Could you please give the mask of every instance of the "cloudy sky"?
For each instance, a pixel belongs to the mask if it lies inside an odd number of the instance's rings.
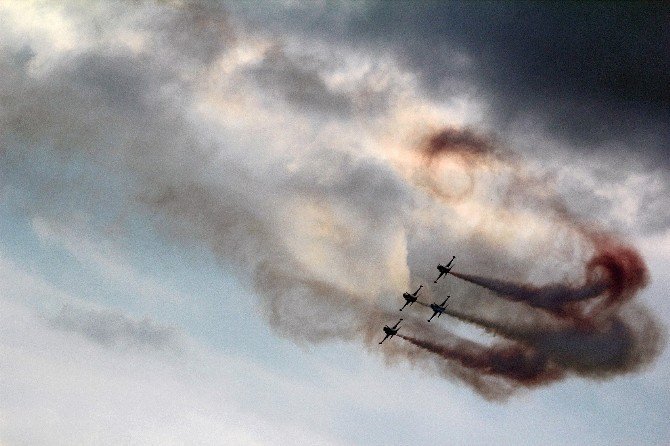
[[[76,1],[4,0],[0,7],[0,445],[135,444],[367,445],[408,444],[670,444],[670,353],[665,349],[670,302],[670,8],[659,3],[344,2]],[[378,346],[384,326],[403,316],[401,335]],[[447,314],[428,323],[429,304],[451,295]],[[456,256],[454,273],[434,284],[436,265]],[[400,312],[403,293],[424,284],[418,303]]]

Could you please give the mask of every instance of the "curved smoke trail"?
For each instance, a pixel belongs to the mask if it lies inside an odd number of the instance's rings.
[[[73,215],[65,209],[92,213],[109,204],[104,220],[116,221],[115,208],[131,222],[146,220],[166,239],[207,249],[257,293],[260,310],[279,334],[297,341],[357,340],[378,350],[379,328],[397,317],[397,309],[385,311],[386,300],[418,276],[420,266],[432,260],[421,244],[424,237],[435,252],[457,243],[464,252],[479,250],[479,258],[496,264],[491,252],[500,247],[490,231],[445,224],[461,204],[480,194],[464,219],[503,219],[519,210],[550,218],[588,243],[594,255],[585,261],[584,282],[541,287],[476,278],[499,296],[549,310],[525,325],[481,306],[466,312],[449,308],[446,313],[505,337],[507,343],[492,347],[461,341],[434,325],[427,328],[424,317],[406,321],[416,343],[386,343],[382,352],[388,358],[433,365],[436,359],[446,377],[460,379],[488,398],[505,398],[519,386],[541,385],[571,374],[602,377],[638,369],[658,355],[661,334],[652,317],[627,305],[646,282],[646,268],[638,253],[607,234],[587,230],[543,181],[525,173],[519,158],[473,131],[448,128],[432,133],[415,148],[408,142],[396,153],[384,144],[395,135],[406,141],[430,124],[415,112],[433,104],[403,80],[378,93],[382,107],[374,120],[361,112],[360,102],[371,93],[366,83],[342,84],[331,80],[342,75],[336,60],[351,60],[340,48],[326,45],[328,57],[298,48],[288,51],[272,39],[246,35],[229,24],[219,6],[182,2],[179,7],[166,3],[151,6],[161,21],[137,21],[135,4],[120,12],[133,26],[125,29],[121,20],[105,20],[114,12],[101,7],[90,31],[95,43],[66,51],[46,46],[31,63],[23,38],[0,47],[0,95],[3,99],[0,175],[15,165],[37,163],[20,178],[38,192],[33,212],[60,219]],[[147,48],[141,51],[104,38],[130,29],[135,29]],[[460,175],[461,189],[445,187],[446,172]],[[502,223],[520,232],[526,231],[525,212],[516,220]],[[71,172],[92,168],[80,184],[57,169]],[[55,167],[47,170],[40,163],[43,154]],[[309,110],[320,110],[324,117],[312,121]],[[390,80],[386,66],[374,72]],[[88,8],[72,8],[89,18]],[[495,213],[494,200],[507,212]],[[306,87],[315,94],[295,95]],[[558,318],[560,310],[576,316]],[[533,257],[530,249],[516,258]],[[500,259],[501,270],[511,262]],[[117,181],[100,182],[106,175]],[[585,306],[573,313],[570,306]]]
[[[660,352],[663,338],[662,331],[655,320],[642,307],[623,304],[632,300],[647,283],[649,275],[643,259],[636,250],[605,231],[595,230],[567,211],[567,205],[538,179],[519,171],[512,180],[514,184],[562,224],[569,228],[592,249],[593,255],[583,263],[582,283],[560,282],[538,285],[452,271],[454,276],[489,290],[505,300],[523,303],[545,311],[545,317],[532,318],[530,323],[522,324],[498,313],[484,316],[485,309],[473,308],[467,312],[447,307],[445,313],[464,322],[478,326],[505,339],[505,343],[487,346],[468,341],[454,343],[452,337],[444,335],[442,341],[407,335],[400,336],[415,346],[484,376],[497,376],[513,388],[543,385],[572,374],[589,377],[604,377],[635,371],[652,361]],[[497,164],[520,169],[518,160],[507,153],[497,151],[491,142],[469,131],[446,129],[427,138],[420,149],[428,169],[437,169],[441,158],[455,160],[464,166],[468,175],[474,179],[474,170],[485,167],[494,169]],[[478,388],[486,398],[503,399],[512,391],[500,392],[499,388]],[[455,197],[437,193],[438,198],[449,201]]]
[[[477,275],[455,272],[450,272],[454,276],[485,288],[504,298],[515,301],[522,301],[534,307],[539,307],[560,315],[570,315],[566,311],[566,306],[571,303],[591,299],[606,293],[604,307],[630,298],[648,282],[648,271],[639,253],[629,246],[614,243],[609,237],[606,242],[602,242],[604,246],[597,246],[598,252],[585,264],[585,283],[578,286],[560,283],[553,283],[541,286],[497,279]]]
[[[484,374],[503,378],[525,387],[533,387],[546,384],[561,379],[565,372],[551,362],[548,356],[536,350],[525,348],[519,344],[505,345],[498,345],[491,347],[485,347],[473,342],[464,340],[453,346],[444,345],[407,335],[397,334],[402,338],[418,347],[425,349],[446,359],[455,361],[464,367]]]

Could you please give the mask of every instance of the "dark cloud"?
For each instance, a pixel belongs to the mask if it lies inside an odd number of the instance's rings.
[[[293,173],[283,180],[295,193],[318,201],[318,197],[331,195],[361,211],[365,211],[366,217],[376,224],[387,222],[398,216],[400,209],[404,213],[409,207],[411,200],[411,192],[397,173],[388,166],[373,158],[363,159],[356,159],[352,156],[325,152],[315,154],[309,162],[311,168],[307,170]],[[343,177],[342,172],[348,173]]]
[[[265,50],[262,59],[243,70],[241,75],[254,80],[265,93],[282,99],[295,110],[308,114],[313,119],[319,116],[325,119],[332,118],[345,118],[354,114],[368,117],[381,115],[393,105],[393,100],[397,99],[402,89],[397,83],[388,78],[388,70],[380,67],[380,63],[375,63],[356,74],[361,78],[354,82],[340,84],[328,82],[328,77],[334,75],[342,79],[342,74],[338,72],[347,62],[342,55],[335,52],[328,57],[306,54],[294,51],[278,43]]]
[[[80,89],[84,95],[94,96],[102,104],[126,109],[130,113],[137,113],[137,109],[141,108],[140,113],[145,113],[149,111],[146,107],[142,107],[142,101],[145,95],[151,94],[152,80],[147,76],[145,64],[138,64],[127,54],[120,53],[102,56],[94,53],[87,53],[74,60],[72,66],[67,67],[65,76],[71,80],[69,87]]]
[[[325,83],[319,71],[322,67],[320,62],[314,59],[308,58],[301,60],[293,60],[281,47],[274,47],[267,51],[263,60],[259,65],[251,68],[249,72],[268,92],[278,94],[291,104],[301,109],[311,112],[319,112],[339,114],[345,114],[351,111],[352,103],[346,95],[332,90]]]
[[[224,6],[218,2],[212,1],[187,0],[180,3],[165,1],[158,1],[154,3],[163,7],[154,8],[152,4],[147,4],[143,15],[139,16],[135,25],[139,29],[152,31],[153,43],[164,52],[166,56],[171,56],[175,64],[187,63],[198,64],[211,62],[227,48],[234,44],[236,37],[232,26],[229,22],[229,16]],[[123,8],[129,6],[122,3],[117,6]]]
[[[643,153],[647,162],[667,163],[670,140],[670,39],[670,6],[663,2],[450,2],[392,3],[371,1],[355,7],[333,4],[311,8],[295,7],[272,9],[272,15],[264,8],[242,11],[251,19],[272,30],[288,26],[313,38],[337,39],[351,46],[394,52],[403,63],[418,74],[432,94],[452,95],[464,92],[487,99],[491,105],[500,131],[523,122],[580,148],[587,153],[603,143],[627,142],[625,149]]]

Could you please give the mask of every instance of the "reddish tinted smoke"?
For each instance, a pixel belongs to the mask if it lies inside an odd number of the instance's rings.
[[[438,132],[427,137],[424,142],[419,148],[428,161],[432,162],[441,156],[447,155],[456,157],[462,161],[472,164],[493,153],[494,146],[492,142],[468,129],[460,130],[452,128],[446,128]]]
[[[601,378],[636,371],[653,360],[660,351],[664,334],[655,321],[645,310],[640,308],[621,314],[616,314],[602,318],[592,318],[585,321],[564,321],[558,325],[549,326],[539,323],[521,327],[508,320],[481,316],[447,308],[446,313],[462,321],[480,326],[495,334],[516,342],[514,346],[528,354],[538,354],[550,361],[553,366],[560,370],[584,376]],[[431,351],[436,349],[420,346]]]
[[[594,236],[594,242],[597,247],[597,253],[587,262],[587,271],[591,277],[600,274],[607,287],[607,302],[612,303],[624,301],[631,298],[648,283],[649,277],[648,270],[640,254],[632,247],[619,243],[610,236],[604,235]]]
[[[532,306],[546,309],[556,313],[562,313],[562,310],[567,303],[593,298],[601,294],[606,288],[605,283],[598,283],[586,284],[580,287],[576,287],[564,284],[554,283],[543,286],[536,286],[528,284],[506,281],[474,275],[452,272],[454,276],[488,289],[501,296],[510,300],[525,302]]]
[[[521,385],[527,387],[532,387],[548,383],[559,379],[563,376],[564,372],[551,364],[546,356],[532,349],[517,345],[485,347],[472,342],[464,341],[455,346],[440,345],[426,340],[421,340],[411,336],[398,334],[398,336],[421,348],[425,349],[446,359],[456,361],[465,367],[479,372],[483,374],[504,378],[514,385]]]
[[[447,202],[459,201],[471,195],[475,187],[475,168],[487,165],[497,157],[493,143],[486,138],[478,135],[467,129],[446,128],[428,136],[418,145],[418,152],[423,161],[422,171],[423,175],[422,184],[433,195]],[[458,164],[464,168],[458,171],[459,181],[457,187],[452,184],[446,187],[442,184],[441,173],[441,160],[448,160]]]
[[[648,281],[648,273],[645,263],[639,254],[634,248],[620,244],[609,238],[602,237],[596,253],[587,263],[585,269],[585,283],[580,286],[557,283],[540,286],[496,279],[475,275],[454,272],[450,273],[457,277],[488,289],[502,297],[511,300],[524,302],[534,307],[542,308],[559,315],[570,315],[565,306],[571,303],[591,299],[606,293],[606,299],[599,308],[601,310],[613,303],[621,302],[634,296]]]
[[[521,169],[516,169],[515,184],[519,187],[503,192],[507,194],[529,194],[532,201],[554,215],[556,219],[570,227],[593,245],[595,253],[585,266],[585,276],[582,284],[571,284],[555,283],[539,286],[467,274],[451,273],[455,276],[486,288],[507,299],[525,302],[532,306],[542,308],[559,315],[575,314],[575,308],[565,308],[572,303],[591,299],[606,293],[606,298],[600,308],[629,299],[648,282],[648,272],[643,260],[635,249],[625,245],[606,232],[595,230],[570,212],[568,207],[558,195],[552,193],[545,180],[523,173]],[[493,155],[503,153],[496,149],[492,141],[469,130],[446,128],[427,137],[421,146],[421,150],[428,160],[428,168],[436,168],[435,162],[443,157],[464,161],[469,167],[490,161]],[[440,189],[433,188],[442,198],[462,198]],[[498,159],[511,165],[514,156],[498,157]],[[468,175],[472,183],[465,192],[471,191],[474,186],[474,175]]]
[[[447,159],[461,163],[471,183],[466,192],[475,188],[476,172],[481,166],[492,167],[494,161],[510,168],[499,171],[512,173],[512,187],[498,191],[507,211],[517,206],[552,218],[588,244],[594,254],[583,264],[583,277],[580,281],[538,285],[455,272],[450,273],[459,278],[485,288],[507,300],[520,302],[545,310],[546,314],[530,313],[521,319],[501,311],[487,312],[485,307],[461,309],[449,307],[445,313],[464,322],[475,325],[506,339],[505,344],[488,347],[466,340],[455,341],[453,336],[420,331],[428,340],[406,335],[398,335],[412,344],[441,358],[460,365],[464,369],[457,374],[485,397],[495,399],[505,398],[516,388],[544,385],[572,374],[600,379],[639,370],[657,357],[663,344],[663,331],[654,318],[641,306],[621,304],[633,299],[648,282],[648,271],[643,259],[636,249],[570,212],[569,207],[553,189],[548,179],[530,174],[513,154],[496,150],[492,142],[467,130],[445,129],[426,138],[421,148],[429,175],[437,175],[443,167],[439,160]],[[436,196],[448,202],[463,197],[440,189],[427,182]],[[488,174],[495,174],[497,169],[487,169]]]

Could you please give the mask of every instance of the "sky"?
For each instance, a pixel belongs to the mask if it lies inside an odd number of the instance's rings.
[[[520,2],[172,1],[54,1],[4,0],[0,10],[0,445],[133,444],[272,445],[507,444],[662,445],[670,443],[670,354],[666,349],[670,285],[670,7],[661,3]],[[428,322],[430,303],[449,297],[445,314]],[[380,346],[383,326],[402,319],[400,332]],[[454,257],[453,272],[435,283],[437,265]],[[399,312],[405,293],[421,286],[417,303]]]

